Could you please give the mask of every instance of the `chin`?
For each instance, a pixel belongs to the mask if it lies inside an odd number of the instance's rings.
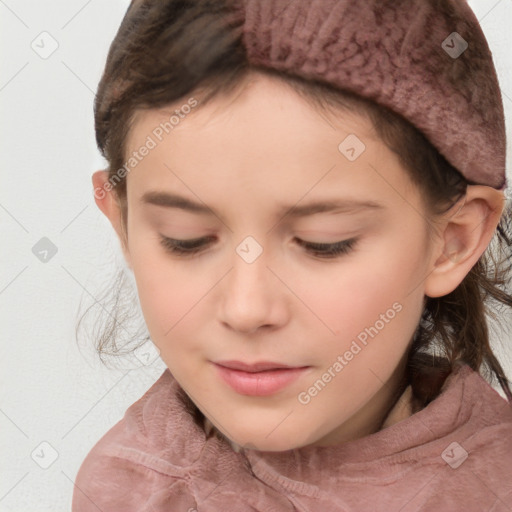
[[[315,429],[311,430],[311,425],[301,428],[295,424],[289,423],[285,429],[286,422],[276,428],[279,423],[274,421],[267,424],[255,421],[244,424],[239,423],[232,425],[226,425],[227,431],[222,431],[207,418],[205,418],[204,428],[208,436],[212,431],[231,446],[234,451],[239,452],[244,449],[273,452],[277,452],[286,451],[307,446],[319,441],[326,433]]]
[[[271,452],[279,452],[291,450],[298,447],[298,446],[289,442],[285,443],[275,442],[270,442],[267,440],[258,440],[254,438],[242,444],[239,444],[232,440],[228,440],[230,444],[234,451],[238,452],[243,449],[260,451]]]
[[[239,435],[234,435],[231,439],[222,434],[222,437],[230,444],[234,451],[238,452],[242,449],[273,452],[277,452],[286,451],[308,445],[310,441],[306,439],[292,437],[283,431],[280,436],[274,435],[266,437],[266,434],[259,431],[257,432],[246,432]]]

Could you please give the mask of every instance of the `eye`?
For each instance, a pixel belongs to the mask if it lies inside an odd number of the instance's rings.
[[[348,253],[353,249],[357,239],[351,239],[334,243],[321,243],[307,242],[295,237],[294,240],[308,252],[318,257],[327,259],[330,258],[335,258]],[[206,237],[188,240],[178,240],[162,236],[161,234],[161,243],[168,252],[181,256],[193,255],[199,252],[211,241],[216,237]]]
[[[318,257],[327,259],[331,258],[335,258],[348,253],[353,249],[357,240],[356,238],[337,242],[329,244],[330,243],[321,243],[307,242],[297,238],[295,238],[298,244],[303,247],[309,252]]]
[[[170,238],[160,235],[161,243],[166,250],[174,254],[181,255],[189,255],[197,253],[210,241],[215,237],[205,237],[196,239],[186,240],[178,240]]]

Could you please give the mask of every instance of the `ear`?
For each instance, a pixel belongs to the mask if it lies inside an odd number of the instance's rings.
[[[425,281],[425,295],[432,297],[439,297],[449,294],[460,284],[485,251],[494,235],[505,205],[505,197],[503,192],[487,186],[475,185],[468,185],[466,196],[447,213],[443,216],[434,249],[432,253],[432,263],[429,274]]]
[[[125,259],[129,267],[132,268],[130,254],[128,248],[127,234],[124,228],[122,221],[121,208],[117,197],[113,189],[111,184],[108,180],[108,171],[104,170],[99,170],[93,174],[92,179],[95,201],[98,207],[109,220],[117,234],[120,241]]]

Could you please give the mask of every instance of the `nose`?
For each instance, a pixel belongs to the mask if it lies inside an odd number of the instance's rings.
[[[241,333],[252,334],[262,329],[273,330],[284,324],[287,318],[287,307],[284,286],[274,273],[267,266],[266,258],[262,255],[250,264],[245,261],[236,254],[232,269],[223,281],[222,298],[220,313],[222,323],[230,329]]]

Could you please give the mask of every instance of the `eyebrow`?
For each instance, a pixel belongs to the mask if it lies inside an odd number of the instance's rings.
[[[303,205],[281,205],[276,215],[283,215],[287,213],[293,217],[303,217],[319,213],[351,213],[362,210],[370,210],[377,211],[385,209],[384,204],[369,200],[341,199],[331,199],[329,200],[317,201],[308,203]],[[207,215],[216,215],[213,210],[203,203],[193,201],[183,196],[171,193],[156,191],[149,191],[142,196],[141,201],[145,204],[153,205],[170,208],[176,208],[193,213]]]

